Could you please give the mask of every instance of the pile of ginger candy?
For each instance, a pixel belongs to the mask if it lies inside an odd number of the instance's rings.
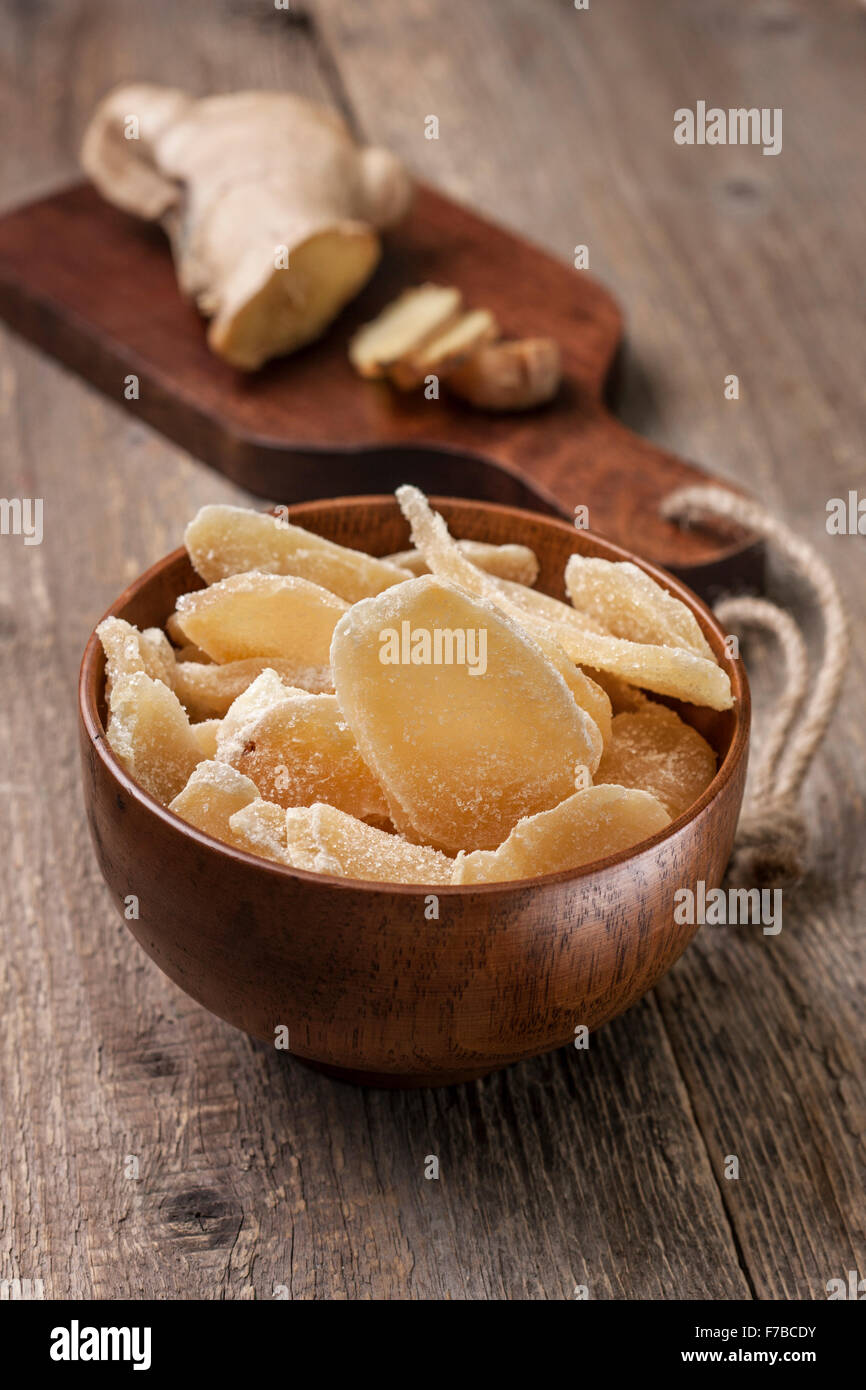
[[[186,529],[186,550],[205,587],[179,597],[165,629],[138,630],[120,618],[107,618],[97,630],[105,651],[109,745],[128,773],[154,798],[192,826],[229,845],[298,870],[385,883],[459,885],[529,878],[579,867],[636,845],[663,829],[692,805],[716,774],[715,751],[656,694],[720,710],[732,706],[730,685],[689,609],[634,565],[573,554],[565,569],[566,604],[533,588],[539,568],[534,553],[522,545],[456,541],[418,488],[403,486],[396,493],[415,548],[381,559],[336,544],[276,516],[228,506],[205,506]]]

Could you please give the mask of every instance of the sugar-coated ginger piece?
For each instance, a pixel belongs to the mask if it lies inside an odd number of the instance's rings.
[[[287,811],[287,861],[294,867],[336,876],[380,882],[427,885],[445,885],[451,881],[452,860],[436,850],[373,827],[327,804],[320,803],[308,808],[297,808]]]
[[[217,662],[232,662],[257,657],[276,657],[290,662],[300,669],[322,669],[328,666],[330,639],[337,621],[348,607],[346,602],[320,586],[302,578],[249,572],[234,575],[177,599],[177,609],[183,628],[190,639]]]
[[[188,640],[183,630],[179,616],[175,610],[167,618],[165,624],[165,632],[167,636],[176,648],[182,648],[188,644]]]
[[[335,696],[287,689],[272,672],[265,671],[231,708],[221,724],[218,741],[218,758],[252,779],[264,798],[287,808],[326,802],[360,818],[388,815],[388,802],[361,755],[353,735],[341,713]]]
[[[193,734],[201,751],[201,758],[208,760],[216,759],[218,734],[221,722],[220,718],[210,718],[191,725]]]
[[[530,547],[515,543],[495,544],[468,539],[459,539],[456,543],[460,550],[477,566],[492,576],[526,586],[531,586],[536,582],[539,571],[538,559]],[[408,571],[415,577],[431,572],[421,552],[414,548],[391,554],[385,558],[388,562]]]
[[[541,628],[531,631],[532,639],[555,669],[562,675],[577,704],[589,717],[594,729],[591,733],[592,751],[588,764],[590,772],[595,773],[604,746],[610,738],[612,713],[610,701],[605,691],[566,655],[562,647]]]
[[[597,785],[575,793],[552,809],[520,820],[502,845],[495,851],[477,851],[459,854],[454,862],[452,884],[484,883],[534,877],[580,867],[634,846],[665,828],[671,819],[664,806],[649,792],[621,787]]]
[[[395,493],[411,528],[413,544],[423,552],[432,572],[493,603],[536,636],[544,636],[556,642],[576,664],[611,672],[627,681],[658,693],[716,709],[727,709],[733,705],[729,677],[717,664],[682,648],[638,643],[589,631],[577,613],[564,603],[558,621],[534,614],[517,605],[501,586],[460,553],[441,516],[431,510],[423,492],[406,484]]]
[[[382,377],[395,364],[420,349],[456,319],[461,307],[462,297],[457,289],[428,283],[408,289],[386,306],[377,318],[362,326],[354,335],[349,346],[349,360],[361,376],[372,378]]]
[[[634,712],[646,706],[649,702],[648,698],[639,688],[608,672],[600,671],[596,668],[585,668],[585,673],[604,690],[609,698],[613,715],[628,712]]]
[[[593,620],[612,636],[643,644],[677,647],[716,664],[716,659],[694,615],[687,606],[630,561],[612,562],[602,558],[573,554],[566,563],[565,578],[566,588],[575,610]]]
[[[673,820],[692,806],[714,777],[717,763],[715,752],[703,737],[672,710],[655,702],[647,701],[639,711],[618,714],[613,720],[611,741],[606,747],[594,779],[596,784],[615,784],[649,791],[665,806]]]
[[[182,790],[168,805],[170,810],[201,831],[230,844],[235,843],[229,824],[231,816],[258,798],[259,792],[254,782],[231,767],[218,761],[209,760],[199,763]]]
[[[202,758],[201,751],[186,714],[176,695],[160,680],[155,680],[143,672],[136,672],[117,681],[112,688],[107,736],[110,746],[129,774],[148,792],[165,806],[185,787],[191,773]]]
[[[260,799],[249,803],[230,816],[229,831],[232,843],[240,850],[284,864],[288,862],[286,852],[286,812],[284,808]]]
[[[589,615],[579,612],[567,604],[541,591],[521,583],[516,583],[506,578],[497,578],[497,586],[514,607],[524,613],[529,617],[555,625],[564,621],[587,631],[603,634],[607,630]]]
[[[330,652],[338,701],[363,757],[386,793],[394,825],[411,839],[449,852],[468,846],[496,847],[520,817],[552,806],[572,792],[576,765],[596,767],[602,746],[597,725],[575,701],[565,681],[528,634],[491,605],[431,576],[422,576],[355,605],[337,624]]]
[[[223,664],[178,661],[174,669],[173,687],[192,718],[198,720],[223,717],[234,702],[265,669],[272,669],[286,686],[308,690],[314,693],[333,693],[333,685],[330,666],[300,666],[297,662],[273,657],[255,657]]]
[[[96,630],[106,656],[106,696],[110,700],[112,687],[117,681],[140,671],[171,686],[173,682],[175,655],[163,632],[157,628],[148,628],[143,632],[125,620],[115,617],[103,619]]]
[[[245,572],[254,571],[299,577],[317,584],[350,603],[376,594],[408,577],[408,573],[392,563],[337,544],[299,526],[289,523],[284,517],[227,505],[203,506],[185,530],[185,544],[193,566],[208,584]],[[183,633],[182,619],[175,617],[176,629]]]

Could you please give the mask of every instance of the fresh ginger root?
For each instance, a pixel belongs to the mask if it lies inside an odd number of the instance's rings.
[[[447,377],[448,385],[451,390],[478,408],[495,411],[508,411],[528,409],[548,401],[556,394],[561,380],[561,356],[558,344],[550,338],[534,338],[521,340],[505,340],[484,344]]]
[[[244,91],[197,100],[180,90],[146,84],[116,87],[98,105],[85,134],[80,160],[86,172],[106,199],[143,219],[159,221],[170,238],[180,287],[209,319],[208,343],[214,353],[241,369],[254,370],[272,357],[289,353],[318,337],[368,281],[382,254],[379,231],[402,218],[411,200],[411,182],[401,163],[385,149],[358,146],[339,115],[290,93]]]
[[[372,321],[360,328],[351,341],[348,354],[354,367],[363,377],[387,377],[398,389],[407,391],[421,385],[430,374],[442,378],[450,390],[478,408],[493,411],[524,410],[551,400],[558,390],[561,379],[561,356],[558,344],[548,338],[501,340],[496,319],[488,309],[464,310],[460,293],[455,288],[426,284],[406,290]]]

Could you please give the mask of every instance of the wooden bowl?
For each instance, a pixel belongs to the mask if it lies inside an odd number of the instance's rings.
[[[80,740],[87,815],[101,871],[121,914],[128,894],[137,895],[139,916],[126,924],[147,953],[173,981],[215,1014],[270,1044],[280,1024],[289,1029],[289,1049],[301,1060],[341,1078],[369,1085],[410,1086],[456,1083],[570,1043],[579,1024],[595,1029],[636,1002],[678,958],[697,928],[674,923],[674,894],[679,888],[718,887],[731,851],[746,775],[750,696],[743,666],[725,656],[722,632],[700,600],[670,576],[595,535],[543,515],[482,503],[434,498],[456,536],[529,545],[540,559],[539,588],[561,599],[566,558],[574,552],[637,563],[691,608],[732,682],[735,708],[722,713],[676,705],[720,755],[717,776],[688,812],[639,847],[579,869],[528,880],[437,889],[438,917],[433,916],[429,888],[361,882],[296,871],[247,854],[206,836],[161,806],[131,779],[113,755],[105,737],[104,658],[95,633],[88,639],[80,674]],[[393,498],[359,496],[293,506],[290,519],[335,541],[380,555],[406,548],[409,531]],[[180,594],[202,586],[182,549],[156,564],[125,591],[107,612],[142,627],[163,624]]]

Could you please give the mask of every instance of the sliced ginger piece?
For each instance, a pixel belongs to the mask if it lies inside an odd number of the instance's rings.
[[[201,751],[186,714],[176,695],[166,684],[140,671],[115,681],[111,693],[107,739],[113,751],[130,775],[163,805],[167,805],[185,786],[191,773],[202,758]]]
[[[288,862],[286,854],[286,810],[281,807],[260,798],[244,806],[231,815],[229,821],[229,833],[233,844],[248,853],[256,855],[284,864]]]
[[[291,249],[289,265],[275,267],[273,249],[259,242],[227,268],[221,287],[221,304],[208,329],[207,342],[212,351],[236,367],[251,372],[273,357],[291,353],[320,337],[342,308],[359,293],[371,276],[381,256],[381,242],[375,230],[361,222],[345,221],[312,233]],[[247,225],[251,217],[266,223],[281,211],[268,188],[247,182],[224,193],[222,202],[210,214],[223,225],[213,228],[210,235],[227,233],[222,230]],[[199,307],[209,307],[210,299],[199,297]]]
[[[648,698],[640,689],[619,677],[607,672],[590,667],[584,668],[586,674],[605,691],[609,698],[613,715],[628,712],[634,712],[646,706],[649,702]]]
[[[529,587],[536,582],[539,570],[538,558],[530,548],[519,544],[509,543],[499,545],[467,539],[459,539],[456,543],[463,554],[482,570],[495,577]],[[408,571],[415,577],[431,572],[422,553],[414,548],[384,557],[386,561]]]
[[[115,617],[109,617],[101,622],[96,630],[102,644],[106,659],[106,695],[110,702],[112,688],[116,682],[137,672],[143,673],[172,687],[175,662],[175,655],[163,632],[156,627],[141,631],[125,620]]]
[[[580,616],[566,604],[560,604],[561,614],[558,620],[531,613],[505,592],[503,586],[472,564],[460,551],[449,532],[443,518],[432,510],[420,489],[405,484],[395,494],[411,527],[413,542],[424,554],[432,572],[493,603],[539,639],[544,637],[557,643],[576,664],[608,671],[631,683],[665,695],[717,709],[729,709],[733,703],[728,675],[716,664],[681,648],[638,643],[588,631]]]
[[[563,622],[572,624],[583,630],[603,635],[607,630],[589,615],[579,612],[566,603],[530,586],[497,577],[497,585],[513,607],[541,621],[556,624]]]
[[[216,759],[218,733],[221,722],[220,718],[210,718],[191,725],[192,732],[201,751],[201,757],[206,760],[212,760]]]
[[[254,782],[224,763],[208,759],[199,763],[190,776],[184,788],[170,803],[168,809],[201,831],[231,844],[234,840],[229,824],[232,815],[260,797]]]
[[[597,766],[602,744],[596,724],[575,701],[562,675],[547,661],[534,640],[493,607],[432,576],[422,576],[354,606],[336,627],[331,652],[337,698],[363,757],[385,791],[395,826],[412,839],[448,851],[471,845],[496,847],[521,816],[552,806],[573,790],[575,766]]]
[[[342,716],[335,696],[288,689],[268,670],[259,677],[222,720],[218,742],[218,758],[252,779],[264,798],[287,808],[326,802],[359,817],[388,816],[387,799],[360,754],[353,735]]]
[[[643,644],[678,647],[716,664],[716,659],[694,615],[688,607],[631,562],[612,562],[602,558],[573,554],[566,563],[565,578],[566,588],[574,608],[597,623],[612,636]]]
[[[495,339],[500,331],[493,313],[486,309],[477,309],[462,314],[448,323],[419,347],[403,356],[388,369],[388,377],[400,390],[411,390],[423,383],[428,375],[446,376],[485,342]]]
[[[515,411],[529,409],[547,402],[555,396],[559,388],[562,374],[560,348],[554,340],[547,338],[530,338],[521,340],[502,340],[484,344],[446,377],[448,387],[456,394],[478,408],[493,411]]]
[[[195,644],[189,643],[184,643],[175,652],[177,662],[180,663],[204,665],[212,665],[217,664],[199,648]]]
[[[208,584],[245,572],[256,571],[280,575],[294,575],[320,585],[350,603],[375,594],[407,578],[407,572],[385,560],[342,546],[286,521],[283,517],[227,505],[209,505],[201,508],[185,530],[185,544],[193,566]],[[183,641],[189,640],[178,614],[174,621]],[[169,627],[169,635],[176,641],[175,632]]]
[[[596,784],[616,784],[623,787],[640,788],[652,793],[675,820],[693,804],[715,776],[717,763],[716,754],[704,738],[673,711],[655,702],[647,701],[638,712],[618,714],[613,720],[611,741],[606,747],[594,779]]]
[[[202,720],[223,717],[237,698],[266,669],[274,670],[286,686],[308,690],[315,693],[332,693],[333,685],[330,666],[301,666],[297,662],[273,657],[252,657],[223,664],[205,664],[194,661],[178,661],[174,671],[173,687],[193,719]]]
[[[185,634],[216,662],[232,662],[258,657],[277,657],[292,663],[299,669],[322,669],[328,667],[331,632],[349,605],[326,589],[302,578],[253,572],[234,575],[177,599],[177,609]]]
[[[392,365],[420,349],[456,317],[461,308],[462,296],[456,288],[425,284],[407,290],[385,307],[377,318],[361,327],[351,340],[349,347],[349,359],[360,375],[370,378],[383,377]]]
[[[527,878],[577,868],[629,848],[652,836],[669,824],[670,818],[664,806],[649,792],[621,787],[597,785],[575,793],[552,809],[520,820],[503,844],[496,851],[477,851],[459,854],[454,862],[452,884],[480,883]]]
[[[165,625],[165,631],[170,641],[174,644],[176,648],[182,648],[189,644],[180,622],[179,616],[176,611],[170,614],[166,620]]]
[[[379,882],[430,885],[445,885],[451,882],[452,860],[437,850],[410,842],[400,836],[375,828],[329,805],[320,803],[308,808],[297,808],[287,811],[287,861],[294,867],[336,876]]]

